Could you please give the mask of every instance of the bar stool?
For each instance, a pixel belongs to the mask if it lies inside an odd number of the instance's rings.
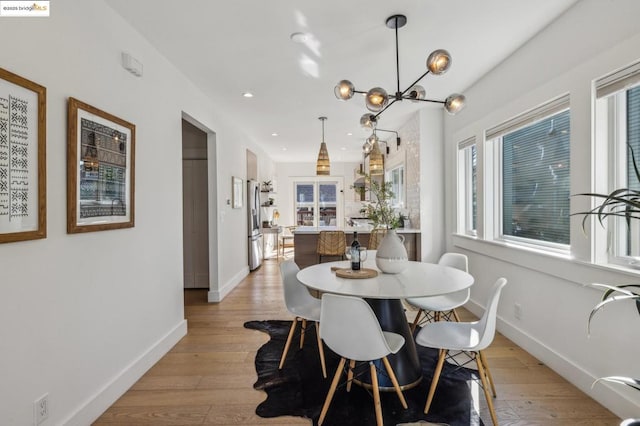
[[[371,231],[368,244],[368,249],[371,250],[377,250],[378,247],[385,235],[386,237],[387,229],[385,228],[375,228]]]
[[[345,233],[342,231],[320,231],[318,236],[317,247],[317,251],[319,263],[322,263],[322,256],[340,256],[341,260],[344,259],[346,246],[346,242]]]

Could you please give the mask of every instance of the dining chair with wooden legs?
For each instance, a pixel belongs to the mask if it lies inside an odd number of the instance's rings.
[[[319,330],[318,323],[320,320],[321,300],[316,298],[311,295],[303,284],[299,282],[296,276],[300,269],[293,260],[286,260],[279,265],[283,283],[285,304],[287,309],[294,317],[280,361],[279,369],[283,368],[298,322],[301,322],[300,349],[303,347],[307,325],[307,321],[313,321],[316,326],[317,341],[323,377],[327,377],[324,352]]]
[[[425,415],[429,411],[446,357],[456,360],[450,356],[448,352],[464,353],[468,356],[469,362],[475,361],[486,400],[494,426],[499,426],[492,399],[496,397],[495,385],[486,359],[483,352],[493,341],[495,334],[498,303],[502,289],[507,283],[506,278],[499,278],[492,286],[484,313],[480,320],[473,322],[455,322],[443,321],[431,323],[424,325],[416,336],[415,340],[418,345],[439,349],[439,356],[424,410]]]
[[[317,424],[321,426],[324,421],[347,361],[348,365],[346,391],[350,392],[353,379],[353,371],[357,362],[369,362],[369,367],[377,426],[383,426],[382,410],[380,398],[376,367],[374,361],[381,360],[403,407],[408,408],[407,404],[394,372],[387,358],[388,355],[397,353],[405,344],[405,338],[395,333],[382,331],[378,320],[369,304],[361,298],[325,293],[322,297],[322,302],[320,320],[320,334],[322,339],[328,347],[341,357],[325,401]]]
[[[421,322],[432,320],[437,322],[443,319],[448,320],[460,321],[455,309],[466,304],[470,297],[470,289],[466,289],[443,295],[423,297],[409,298],[405,299],[407,303],[419,309],[411,327],[412,333],[416,328]],[[437,264],[456,268],[468,273],[468,259],[466,255],[458,253],[444,253],[439,260]]]

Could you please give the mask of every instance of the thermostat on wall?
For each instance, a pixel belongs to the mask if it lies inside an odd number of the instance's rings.
[[[143,75],[143,64],[139,61],[126,52],[122,52],[122,63],[123,67],[133,74],[139,77]]]

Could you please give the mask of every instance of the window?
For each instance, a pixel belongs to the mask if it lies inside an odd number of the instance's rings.
[[[495,189],[500,207],[496,219],[499,223],[495,227],[498,238],[522,243],[540,245],[565,251],[569,249],[570,237],[569,215],[570,189],[569,175],[570,167],[570,117],[568,96],[564,96],[535,109],[487,131],[487,139],[492,139],[497,151],[498,175],[495,181]]]
[[[458,144],[458,210],[459,214],[458,227],[458,232],[473,236],[477,236],[477,154],[475,136]]]
[[[295,200],[294,204],[296,221],[297,225],[320,227],[329,226],[340,226],[342,219],[342,200],[338,195],[342,186],[342,182],[338,182],[335,178],[301,178],[305,180],[294,181],[294,192]]]
[[[400,209],[404,208],[405,204],[405,192],[404,169],[404,165],[401,165],[386,172],[385,181],[389,183],[394,196],[391,200],[392,207]]]
[[[609,156],[607,173],[597,171],[597,179],[607,181],[607,187],[597,188],[597,192],[610,192],[617,188],[628,188],[640,191],[640,184],[635,174],[630,149],[635,154],[636,164],[640,165],[640,64],[634,64],[596,81],[596,145]],[[637,264],[640,259],[640,225],[637,220],[632,220],[629,224],[622,218],[610,218],[605,224],[612,238],[611,245],[607,248],[605,242],[598,243],[598,249],[607,251],[607,255],[601,257],[612,263],[629,264]]]

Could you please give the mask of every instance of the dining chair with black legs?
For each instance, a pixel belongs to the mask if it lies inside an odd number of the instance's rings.
[[[330,349],[341,357],[319,418],[318,425],[322,425],[348,360],[348,365],[346,391],[350,391],[353,378],[353,372],[356,362],[368,362],[377,424],[383,426],[382,410],[380,398],[376,367],[374,361],[381,360],[398,396],[403,407],[407,409],[407,404],[394,372],[387,358],[388,355],[397,353],[405,343],[404,337],[395,333],[382,331],[378,320],[369,304],[363,299],[357,297],[338,295],[327,293],[322,296],[322,302],[320,320],[320,336]]]

